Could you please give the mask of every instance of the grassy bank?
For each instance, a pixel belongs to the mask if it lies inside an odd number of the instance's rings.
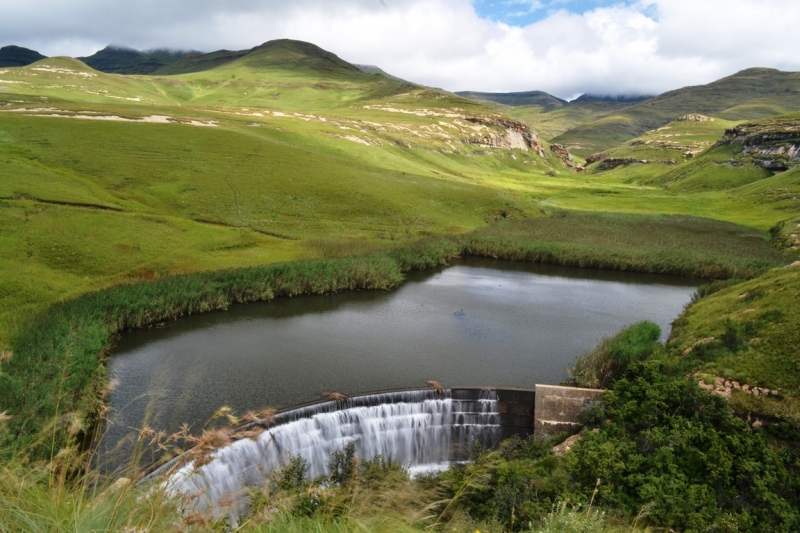
[[[27,448],[40,458],[53,455],[75,435],[90,434],[103,408],[106,380],[104,360],[114,335],[127,329],[138,328],[189,314],[224,309],[233,304],[306,294],[322,294],[348,290],[392,289],[402,282],[404,273],[443,264],[463,254],[564,265],[719,278],[752,277],[787,260],[780,253],[771,249],[760,234],[749,228],[695,218],[556,212],[549,217],[525,221],[505,221],[467,235],[432,237],[405,247],[356,257],[327,259],[168,277],[149,282],[115,286],[54,305],[22,328],[13,341],[13,354],[2,363],[0,407],[12,417],[6,437],[14,442],[5,450]]]

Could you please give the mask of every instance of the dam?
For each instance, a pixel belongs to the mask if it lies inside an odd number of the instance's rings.
[[[176,458],[150,473],[145,479],[153,479],[166,474],[164,485],[169,493],[195,497],[191,504],[198,510],[225,510],[236,515],[245,508],[247,487],[262,485],[293,457],[303,457],[309,466],[307,477],[329,476],[329,461],[333,452],[354,442],[357,456],[363,460],[381,456],[398,462],[409,468],[410,473],[441,470],[453,463],[467,460],[471,449],[477,445],[482,449],[495,449],[504,438],[538,436],[574,430],[580,410],[601,400],[602,391],[539,385],[539,399],[536,390],[468,387],[445,389],[419,389],[388,391],[359,395],[340,401],[321,401],[287,409],[277,413],[271,420],[255,421],[234,429],[231,434],[235,440],[237,433],[248,436],[216,450],[199,465]],[[263,428],[256,436],[253,429]]]

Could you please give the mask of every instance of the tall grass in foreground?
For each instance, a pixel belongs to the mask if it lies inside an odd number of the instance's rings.
[[[354,257],[344,257],[202,273],[162,278],[151,282],[117,286],[54,305],[20,330],[13,341],[13,354],[0,363],[0,410],[12,417],[1,453],[11,453],[20,448],[35,450],[34,457],[49,458],[65,446],[71,433],[90,435],[103,411],[107,382],[104,361],[115,334],[127,329],[143,327],[189,314],[225,309],[233,304],[308,294],[322,294],[348,290],[392,289],[401,283],[406,272],[442,265],[459,256],[472,255],[564,265],[708,277],[752,277],[786,260],[780,253],[770,248],[759,233],[749,228],[697,218],[557,212],[545,218],[517,222],[505,221],[466,235],[431,237],[401,248]],[[47,438],[40,437],[46,427]]]

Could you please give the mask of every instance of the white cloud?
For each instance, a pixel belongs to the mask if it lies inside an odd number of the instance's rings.
[[[270,0],[191,0],[121,2],[105,0],[0,0],[0,35],[10,43],[29,46],[46,54],[87,55],[111,42],[141,49],[164,46],[205,50],[250,48],[270,39],[289,37],[313,42],[351,62],[375,64],[393,74],[418,82],[451,90],[519,91],[541,89],[566,98],[585,92],[612,94],[656,93],[691,84],[705,83],[750,66],[767,66],[800,71],[796,33],[800,23],[800,2],[793,0],[642,0],[631,6],[621,4],[577,14],[562,10],[549,13],[544,19],[522,28],[478,17],[470,0],[294,0],[290,2]],[[521,11],[541,8],[538,0],[516,0]]]

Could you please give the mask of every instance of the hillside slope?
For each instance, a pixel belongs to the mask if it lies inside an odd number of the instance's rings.
[[[668,188],[681,191],[692,191],[740,187],[772,176],[796,167],[800,166],[800,114],[792,114],[774,118],[751,122],[728,127],[714,145],[685,165],[651,179],[646,183],[661,185]]]
[[[536,105],[503,108],[504,112],[534,129],[544,138],[549,140],[557,137],[570,130],[595,121],[635,104],[638,101],[623,100],[582,96],[559,108],[546,110]]]

